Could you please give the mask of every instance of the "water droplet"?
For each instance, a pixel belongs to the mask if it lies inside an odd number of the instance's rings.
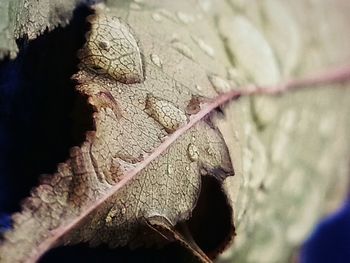
[[[106,225],[109,225],[107,226],[111,225],[111,224],[113,217],[109,215],[111,214],[107,214],[106,218],[105,219]]]
[[[143,71],[140,51],[136,40],[135,39],[128,26],[116,17],[101,13],[97,13],[97,14],[89,16],[87,20],[91,23],[91,28],[87,35],[87,41],[83,48],[79,51],[79,56],[81,60],[81,66],[97,72],[99,74],[107,74],[120,82],[128,84],[142,82],[143,80]]]
[[[146,100],[146,104],[145,111],[159,123],[164,127],[167,132],[171,133],[187,122],[187,118],[186,114],[172,103],[168,101],[156,98],[150,95],[148,95]]]
[[[235,56],[235,61],[244,72],[249,72],[249,77],[258,85],[272,85],[280,80],[280,74],[279,69],[274,52],[262,31],[257,29],[249,19],[240,15],[229,17],[219,17],[218,30],[226,40],[228,49]]]
[[[159,10],[158,10],[161,15],[166,18],[172,21],[177,23],[178,22],[176,16],[172,13],[169,11],[165,9],[161,9]]]
[[[226,69],[228,70],[227,71],[228,77],[229,79],[234,80],[238,77],[238,70],[236,68],[230,67]]]
[[[179,41],[179,37],[178,33],[174,32],[171,34],[171,42],[174,42]]]
[[[337,118],[336,115],[332,114],[328,114],[324,116],[323,117],[320,121],[318,126],[320,134],[324,136],[331,136],[332,132],[334,132],[334,127],[336,127],[336,122]]]
[[[162,62],[158,55],[154,54],[151,54],[150,56],[151,60],[154,64],[160,68],[162,68]]]
[[[208,74],[208,78],[215,90],[219,93],[228,91],[232,88],[230,88],[230,84],[224,79],[219,76],[214,74],[210,74],[209,76]]]
[[[114,218],[116,214],[116,210],[115,207],[114,207],[110,209],[105,219],[105,222],[107,226],[112,226],[113,222],[113,218]]]
[[[186,171],[189,171],[190,169],[189,165],[188,167],[187,165],[185,168]]]
[[[207,147],[206,150],[207,153],[212,156],[214,155],[214,153],[211,147]]]
[[[228,77],[229,80],[233,80],[237,85],[241,85],[245,83],[245,79],[243,73],[236,68],[231,67],[227,69],[227,73]]]
[[[188,156],[191,161],[197,161],[199,157],[199,152],[198,148],[194,144],[190,143],[188,146],[187,150]]]
[[[200,174],[205,176],[206,174],[207,176],[208,172],[206,169],[202,168],[200,170]]]
[[[108,51],[110,47],[110,43],[106,41],[99,41],[98,44],[99,47],[104,50]]]
[[[195,21],[193,20],[195,20],[193,16],[179,11],[177,12],[176,13],[176,14],[179,20],[185,24],[189,24],[193,22]]]
[[[204,41],[204,40],[198,37],[194,36],[192,36],[193,41],[195,42],[204,53],[210,57],[212,57],[213,58],[215,53],[213,48],[205,42]]]
[[[167,164],[167,173],[168,175],[172,175],[174,173],[174,169],[172,165],[171,164]]]
[[[197,90],[202,91],[203,89],[203,87],[199,85],[196,84],[195,86]]]
[[[123,215],[127,214],[126,213],[126,208],[123,206],[121,209],[122,216]]]
[[[171,42],[173,47],[180,53],[186,57],[192,60],[194,60],[194,56],[191,49],[185,44],[181,42],[178,40],[174,40]]]
[[[212,6],[212,4],[211,0],[199,0],[198,3],[201,9],[205,12],[209,12]]]
[[[129,5],[130,9],[135,10],[141,10],[141,6],[137,3],[135,2],[133,3],[134,2],[130,3],[130,7]]]
[[[152,15],[152,19],[157,22],[163,21],[162,20],[162,16],[158,13],[153,13]]]

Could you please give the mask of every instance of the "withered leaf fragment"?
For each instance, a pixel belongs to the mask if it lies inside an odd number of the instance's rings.
[[[138,43],[143,41],[145,36],[140,32],[131,30],[132,24],[128,25],[111,11],[104,9],[97,9],[95,14],[88,18],[91,28],[85,45],[79,53],[80,63],[79,70],[73,77],[77,83],[76,89],[86,97],[95,111],[93,115],[95,130],[87,132],[85,143],[71,149],[70,158],[64,163],[58,165],[57,173],[43,178],[40,184],[24,202],[22,212],[14,215],[14,229],[5,234],[5,238],[0,247],[0,262],[23,262],[36,260],[49,248],[60,245],[87,242],[94,246],[105,243],[112,247],[125,246],[136,247],[142,245],[162,247],[168,243],[175,242],[184,247],[193,255],[196,261],[208,262],[213,258],[227,245],[233,234],[232,209],[222,187],[222,180],[234,173],[225,143],[219,131],[207,120],[196,124],[163,152],[125,186],[108,198],[102,204],[98,203],[112,186],[158,147],[170,134],[183,125],[192,117],[187,106],[193,104],[193,98],[202,95],[182,84],[150,61],[148,53],[150,48],[146,45],[141,49]],[[217,214],[216,225],[208,226],[208,235],[216,234],[209,229],[219,228],[221,218],[225,218],[223,231],[219,232],[220,237],[206,236],[206,229],[198,227],[207,220],[201,216]],[[64,227],[92,207],[92,212],[79,219],[79,223],[68,231]],[[216,186],[213,196],[202,183],[207,181],[210,177]],[[209,212],[194,211],[197,204],[204,210],[213,209]],[[221,199],[222,205],[210,205]],[[206,242],[212,239],[218,242],[214,244]],[[214,210],[222,208],[225,212]]]

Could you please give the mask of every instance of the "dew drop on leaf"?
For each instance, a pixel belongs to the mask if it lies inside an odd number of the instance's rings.
[[[178,22],[177,17],[171,12],[165,9],[160,9],[159,12],[162,16],[176,23]]]
[[[186,57],[192,60],[194,60],[194,56],[192,51],[187,45],[183,43],[178,40],[173,40],[172,43],[173,48]]]
[[[133,83],[138,83],[143,81],[143,71],[140,51],[137,43],[129,27],[118,18],[101,13],[97,13],[88,17],[88,20],[91,24],[91,28],[87,35],[87,41],[83,48],[79,51],[79,56],[82,61],[82,66],[98,72],[100,74],[105,74],[110,76],[120,82],[128,84]]]
[[[193,22],[194,22],[195,19],[194,18],[192,15],[182,12],[177,12],[176,14],[178,18],[181,22],[185,24],[189,24]]]
[[[146,112],[160,124],[164,127],[167,132],[171,133],[173,132],[182,125],[187,122],[187,117],[184,111],[181,110],[172,103],[168,101],[159,99],[152,96],[148,94],[146,101]]]
[[[196,83],[195,87],[197,90],[202,91],[203,89],[203,87],[197,84]]]
[[[159,13],[156,12],[151,15],[153,20],[157,22],[158,22],[162,21],[162,17],[161,16]]]
[[[191,143],[188,146],[187,150],[188,156],[191,161],[195,161],[198,160],[199,156],[199,152],[197,146]]]
[[[99,41],[98,44],[101,49],[108,51],[110,47],[110,43],[106,41]]]
[[[215,53],[214,49],[202,39],[198,37],[194,36],[192,36],[193,41],[197,44],[200,49],[207,55],[212,58],[214,57]]]
[[[236,68],[231,67],[227,69],[227,73],[228,77],[229,80],[233,80],[237,85],[242,85],[246,82],[243,73],[237,68]]]
[[[151,54],[150,56],[151,60],[154,64],[155,65],[160,68],[162,68],[162,62],[158,55],[154,54]]]
[[[226,80],[215,74],[210,74],[209,73],[208,78],[212,85],[215,90],[219,93],[225,92],[230,90],[230,85]]]
[[[211,156],[215,155],[214,154],[213,149],[211,147],[207,147],[206,150],[207,154]]]
[[[137,3],[130,3],[130,7],[129,5],[130,9],[135,10],[141,10],[142,9],[140,5]]]
[[[174,173],[174,169],[172,165],[170,164],[168,164],[167,167],[167,173],[168,175],[172,175]]]
[[[200,7],[203,12],[208,13],[211,9],[212,8],[212,4],[211,0],[199,0],[198,3]]]

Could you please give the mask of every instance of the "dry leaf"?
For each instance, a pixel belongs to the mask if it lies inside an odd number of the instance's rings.
[[[233,210],[222,185],[226,177],[234,173],[225,143],[214,121],[205,116],[230,98],[252,94],[273,94],[290,89],[349,79],[349,69],[329,73],[302,81],[292,81],[265,89],[243,89],[224,98],[217,95],[252,78],[259,84],[274,83],[280,76],[274,55],[263,35],[246,17],[238,16],[232,17],[232,10],[228,11],[227,3],[218,1],[214,6],[199,0],[197,5],[184,1],[172,6],[171,1],[121,3],[117,1],[108,1],[109,9],[97,8],[96,14],[88,18],[91,27],[84,47],[79,53],[80,63],[78,72],[74,75],[77,90],[88,102],[94,112],[93,116],[77,115],[84,119],[91,117],[94,123],[94,130],[87,133],[85,143],[71,149],[70,157],[64,164],[58,164],[56,175],[42,177],[40,184],[24,202],[22,212],[14,215],[14,229],[6,234],[5,240],[0,245],[0,262],[32,262],[38,260],[46,251],[55,246],[85,242],[95,245],[106,243],[111,247],[124,246],[136,247],[145,245],[160,248],[175,243],[188,253],[184,257],[188,260],[207,262],[216,257],[232,239],[234,228],[232,221]],[[248,133],[247,137],[252,149],[254,165],[244,173],[248,175],[253,174],[244,187],[260,187],[265,179],[267,161],[264,146],[258,137],[249,134],[252,123],[249,118],[245,128]],[[245,238],[257,228],[249,228],[254,222],[248,220],[250,213],[255,215],[255,205],[240,192],[237,213],[240,234],[234,243],[246,258],[246,247],[239,244],[239,240],[249,240],[244,245],[256,244],[251,239]],[[235,128],[242,125],[236,120],[236,111],[231,120],[225,119],[232,140],[228,142],[233,158],[240,158],[239,148],[242,141]],[[280,150],[284,144],[276,139],[272,159],[281,158]],[[259,111],[258,119],[264,125],[274,118],[273,114],[263,114]],[[257,252],[248,255],[258,261],[265,247]],[[296,62],[292,60],[281,72],[294,67]],[[283,135],[283,129],[278,126],[275,133]],[[270,204],[266,202],[260,209],[265,211]],[[271,193],[279,193],[275,188],[270,188]],[[259,62],[252,56],[252,52],[259,57]],[[242,28],[246,28],[252,34],[246,34]],[[270,177],[283,179],[272,173]],[[268,70],[256,71],[257,63],[259,68]],[[239,163],[236,171],[242,173]],[[240,187],[239,182],[230,189]],[[262,105],[257,102],[256,111]],[[259,220],[262,225],[267,220]],[[279,203],[280,195],[276,194]]]
[[[218,254],[232,238],[234,231],[232,219],[232,209],[222,187],[223,180],[234,173],[225,143],[220,133],[208,119],[200,121],[163,152],[156,153],[157,158],[139,172],[135,178],[111,196],[110,189],[130,171],[138,168],[140,163],[174,132],[191,119],[191,114],[199,112],[205,100],[204,94],[193,86],[189,87],[170,75],[158,55],[151,53],[150,36],[128,24],[111,11],[101,8],[88,18],[91,28],[87,36],[87,42],[79,53],[81,61],[78,73],[74,75],[78,91],[86,97],[94,110],[93,115],[95,130],[88,132],[84,144],[71,148],[70,157],[64,164],[59,164],[57,173],[43,178],[40,184],[24,202],[22,212],[14,215],[14,229],[5,235],[5,240],[0,247],[1,262],[31,262],[37,259],[48,249],[54,246],[88,241],[92,245],[107,243],[112,247],[122,246],[163,245],[176,241],[202,262],[208,262]],[[216,233],[214,225],[203,231],[207,224],[206,218],[216,213],[221,221],[212,220],[222,225]],[[178,57],[192,63],[184,44],[175,46]],[[212,89],[205,92],[208,96],[217,93]],[[201,206],[191,218],[192,213],[196,205]],[[139,46],[139,37],[144,46]]]

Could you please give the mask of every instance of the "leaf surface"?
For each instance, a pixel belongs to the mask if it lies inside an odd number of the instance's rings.
[[[196,17],[179,12],[170,13],[160,7],[154,8],[136,15],[138,9],[132,6],[113,8],[96,7],[96,13],[88,18],[91,27],[85,44],[79,53],[80,63],[79,70],[73,77],[77,84],[76,89],[87,98],[94,111],[93,117],[95,130],[88,132],[84,144],[71,148],[70,157],[65,163],[59,164],[57,174],[43,177],[40,184],[24,202],[22,212],[14,215],[14,229],[6,234],[5,240],[0,247],[1,262],[31,262],[39,258],[47,249],[58,245],[88,242],[92,245],[106,243],[113,247],[121,246],[162,245],[175,241],[183,246],[199,260],[207,262],[223,249],[231,239],[234,231],[232,220],[232,209],[221,185],[226,176],[233,175],[233,169],[225,143],[220,133],[209,118],[193,123],[183,133],[179,129],[190,122],[193,118],[217,92],[228,87],[225,79],[218,76],[226,70],[220,63],[220,54],[214,57],[214,49],[201,38],[187,30],[203,30],[203,16]],[[215,188],[225,205],[226,227],[214,244],[198,246],[205,238],[193,239],[198,233],[193,226],[187,224],[201,194],[203,177],[211,177],[220,186]],[[135,178],[120,189],[115,187],[134,171]],[[160,150],[159,146],[167,142],[177,130],[176,142]],[[208,74],[206,60],[217,66],[217,72]],[[173,23],[178,24],[179,34],[161,31],[173,27]],[[159,29],[159,17],[165,24]],[[205,193],[207,202],[211,202],[209,193]],[[149,163],[144,162],[149,156],[153,156]],[[209,39],[220,41],[203,33]],[[186,4],[180,8],[188,10]],[[188,27],[189,20],[193,25]],[[180,24],[186,25],[186,30]]]
[[[38,1],[24,0],[5,0],[0,2],[0,59],[6,56],[10,56],[11,58],[15,58],[18,51],[18,48],[15,41],[20,38],[34,39],[41,34],[47,29],[50,31],[58,26],[62,26],[67,25],[72,16],[72,13],[77,4],[83,2],[79,0],[59,0],[55,1],[43,0]]]

